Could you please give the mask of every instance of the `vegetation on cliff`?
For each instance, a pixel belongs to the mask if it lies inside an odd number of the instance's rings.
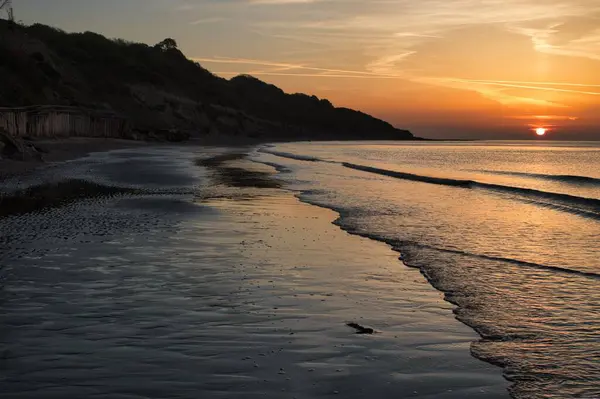
[[[0,106],[11,107],[44,104],[55,104],[112,110],[131,121],[131,126],[143,133],[155,129],[177,129],[203,134],[244,134],[274,139],[409,139],[413,136],[407,131],[397,129],[385,122],[360,112],[344,108],[336,108],[329,101],[302,94],[286,94],[280,89],[250,76],[239,76],[229,80],[218,77],[184,56],[173,39],[168,39],[154,46],[117,39],[113,40],[92,32],[66,33],[58,29],[39,24],[28,26],[15,25],[11,28],[5,22],[0,21]]]

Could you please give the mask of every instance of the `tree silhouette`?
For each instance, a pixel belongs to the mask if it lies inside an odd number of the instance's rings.
[[[177,43],[174,39],[170,38],[167,38],[162,41],[156,44],[155,47],[161,49],[159,50],[166,51],[175,49],[179,49]]]

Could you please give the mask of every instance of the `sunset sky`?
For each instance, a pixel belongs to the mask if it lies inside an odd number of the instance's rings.
[[[289,92],[303,92],[330,99],[336,105],[359,109],[423,136],[443,138],[534,138],[536,127],[548,127],[548,138],[600,139],[600,0],[167,0],[13,0],[16,18],[26,23],[40,22],[71,31],[95,31],[108,36],[153,44],[167,37],[176,39],[184,53],[217,74],[226,77],[248,72]]]

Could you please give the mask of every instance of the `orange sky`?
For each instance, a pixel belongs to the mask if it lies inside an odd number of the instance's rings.
[[[217,0],[125,0],[119,1],[21,0],[22,19],[27,23],[37,20],[71,30],[95,30],[110,36],[152,43],[168,36],[174,37],[188,57],[195,59],[209,69],[225,77],[249,73],[291,92],[303,92],[328,98],[336,105],[360,109],[427,137],[500,138],[535,137],[532,128],[542,126],[550,128],[548,138],[600,139],[600,0]]]

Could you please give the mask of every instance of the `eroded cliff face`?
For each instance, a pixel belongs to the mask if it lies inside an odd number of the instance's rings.
[[[0,108],[0,127],[13,136],[18,137],[52,138],[65,137],[92,137],[115,138],[125,138],[129,127],[126,119],[110,111],[87,109],[77,107],[61,106],[30,106],[32,107]]]
[[[0,100],[0,107],[30,107],[28,111],[0,109],[0,123],[10,134],[40,137],[87,134],[97,137],[107,137],[177,141],[185,138],[222,135],[261,138],[267,140],[324,139],[333,140],[356,139],[413,139],[411,132],[394,128],[385,122],[356,111],[334,107],[329,101],[302,94],[287,94],[278,88],[249,76],[240,76],[230,80],[219,78],[184,56],[176,47],[174,41],[168,46],[163,43],[155,46],[108,39],[91,32],[71,34],[42,25],[10,27],[0,20]],[[16,127],[7,122],[10,118],[26,118],[27,129]]]

